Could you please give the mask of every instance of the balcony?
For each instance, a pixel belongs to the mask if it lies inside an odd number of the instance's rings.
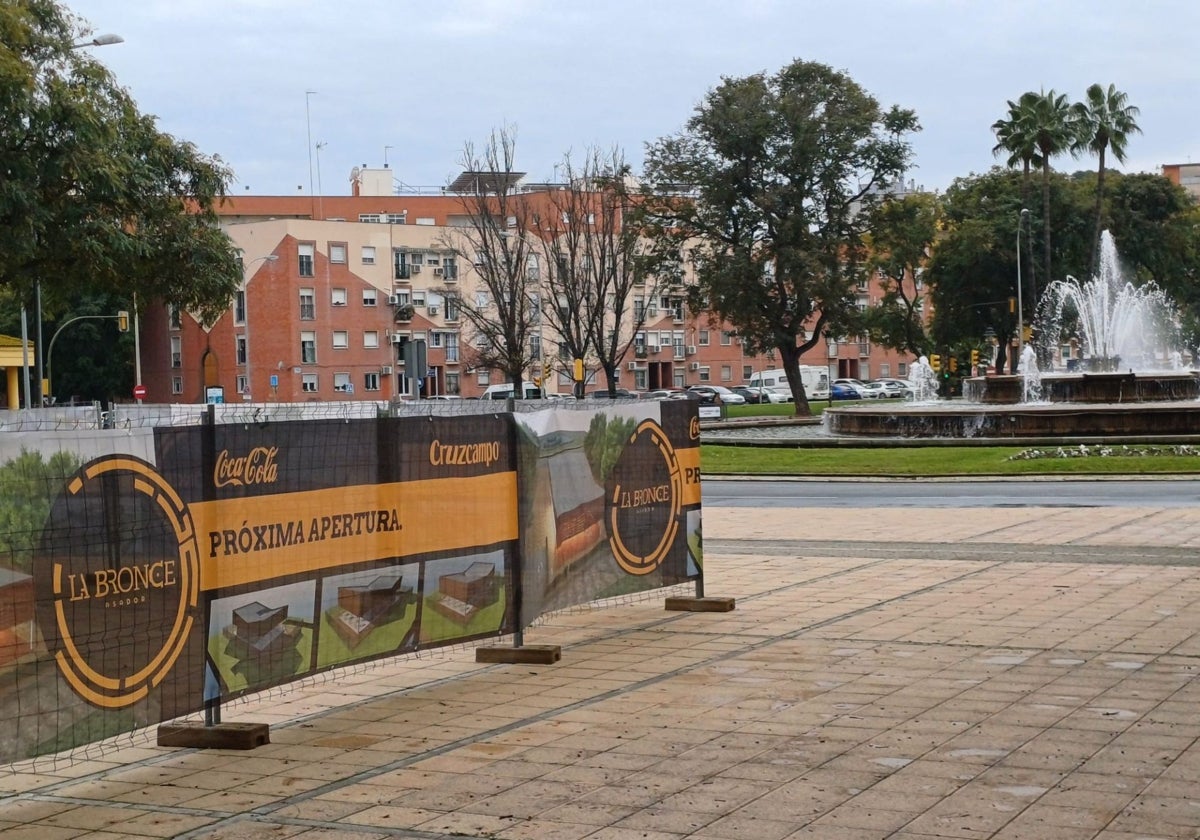
[[[639,359],[643,359],[647,358],[648,352],[646,346],[640,345],[635,347],[634,352],[635,358]]]

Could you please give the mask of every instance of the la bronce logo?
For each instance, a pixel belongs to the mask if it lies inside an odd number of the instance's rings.
[[[38,550],[36,581],[39,624],[61,673],[77,694],[93,705],[110,709],[123,708],[143,699],[166,678],[184,650],[198,620],[199,558],[191,515],[177,493],[149,463],[128,455],[97,459],[82,467],[54,502]]]
[[[667,558],[679,531],[682,500],[682,476],[675,452],[664,430],[654,420],[644,420],[636,428],[615,465],[608,489],[608,520],[611,548],[618,564],[629,574],[644,575],[654,571]]]

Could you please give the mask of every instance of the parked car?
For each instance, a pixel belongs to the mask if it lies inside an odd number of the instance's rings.
[[[768,387],[768,389],[774,392],[779,397],[778,401],[783,403],[794,402],[794,397],[789,387],[783,386]],[[808,393],[806,388],[805,390],[807,399],[828,399],[827,386],[825,392],[819,397]]]
[[[736,393],[727,387],[719,385],[695,385],[688,388],[689,391],[703,392],[707,391],[713,394],[721,400],[725,405],[746,404],[746,399],[741,395]]]
[[[612,396],[618,399],[638,399],[640,396],[636,393],[623,388],[616,388]],[[603,399],[610,399],[610,394],[607,388],[588,392],[586,396],[590,398]]]
[[[857,388],[839,381],[835,381],[831,386],[831,400],[853,400],[862,399],[862,395]]]
[[[834,380],[834,384],[840,384],[851,388],[857,392],[860,398],[864,398],[868,397],[867,391],[869,390],[861,380],[850,378],[839,378]]]
[[[894,398],[906,398],[911,396],[915,390],[911,383],[904,380],[887,378],[883,378],[875,381],[883,385],[888,396]]]
[[[772,388],[755,386],[738,386],[731,389],[734,393],[739,394],[745,398],[747,403],[756,404],[769,404],[782,403],[787,401],[785,397],[780,393]]]
[[[890,397],[887,387],[883,384],[877,381],[872,381],[863,383],[862,394],[864,398],[873,399],[884,399]]]
[[[685,393],[683,389],[675,388],[663,388],[644,392],[641,396],[642,399],[649,400],[662,400],[672,398],[679,394]]]

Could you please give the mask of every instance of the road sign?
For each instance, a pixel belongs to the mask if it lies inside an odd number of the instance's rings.
[[[146,386],[140,384],[134,386],[133,393],[134,398],[140,400],[144,399],[147,394],[147,390]]]

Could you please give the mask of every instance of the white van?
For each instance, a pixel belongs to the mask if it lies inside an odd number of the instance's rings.
[[[511,398],[513,394],[513,383],[491,384],[479,398],[485,400],[492,399],[499,400]],[[540,387],[530,382],[523,382],[524,399],[541,399],[543,395]]]
[[[828,370],[822,367],[802,365],[799,370],[806,397],[810,399],[828,399],[830,394],[830,383]],[[785,393],[791,393],[785,370],[780,368],[765,370],[754,374],[746,384],[752,387],[766,387],[780,389]]]

